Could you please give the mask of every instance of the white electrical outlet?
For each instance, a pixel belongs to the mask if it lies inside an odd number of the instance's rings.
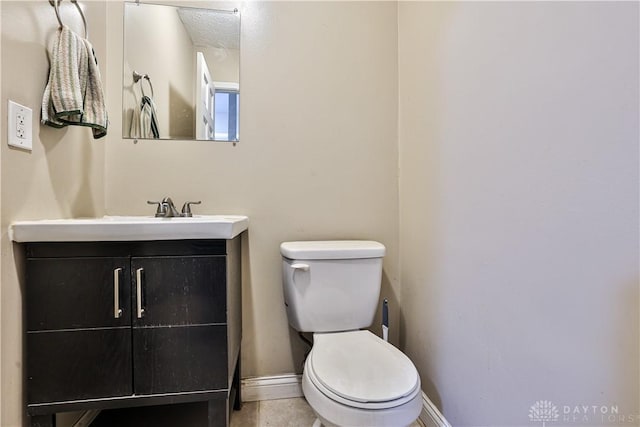
[[[16,103],[12,101],[8,101],[8,144],[11,146],[31,151],[32,149],[32,110],[29,108]]]

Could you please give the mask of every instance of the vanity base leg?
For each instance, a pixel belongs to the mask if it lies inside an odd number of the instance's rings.
[[[30,427],[55,427],[56,423],[55,418],[55,414],[50,414],[48,415],[39,415],[30,417]]]
[[[240,362],[241,358],[239,353],[232,383],[232,392],[235,394],[229,398],[233,399],[233,410],[240,411],[242,406],[241,395],[241,386],[240,371],[241,371],[240,367],[241,363]]]
[[[225,427],[229,426],[229,404],[228,399],[214,399],[208,401],[208,427]]]

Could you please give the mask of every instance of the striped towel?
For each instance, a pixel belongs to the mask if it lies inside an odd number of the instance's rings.
[[[146,138],[150,138],[159,139],[159,129],[158,127],[156,110],[154,101],[149,96],[143,96],[141,103],[141,121],[142,137]]]
[[[49,53],[50,61],[49,78],[44,92],[42,104],[42,124],[58,128],[74,125],[91,127],[95,139],[105,136],[107,131],[108,122],[100,73],[93,48],[89,41],[70,30],[67,26],[63,26],[59,31]]]
[[[155,104],[151,97],[143,95],[139,106],[131,110],[131,123],[129,137],[134,139],[143,138],[147,139],[149,138],[158,139],[160,138],[157,114]]]
[[[142,138],[149,139],[151,138],[156,139],[160,138],[157,115],[154,100],[147,96],[142,96],[140,106],[130,110],[132,111],[131,118],[132,116],[129,137],[135,139]]]

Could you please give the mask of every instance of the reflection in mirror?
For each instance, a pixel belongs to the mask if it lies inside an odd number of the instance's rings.
[[[125,3],[124,12],[123,107],[123,138],[144,139],[163,139],[233,141],[239,141],[239,93],[240,17],[237,10],[231,11],[134,3]]]

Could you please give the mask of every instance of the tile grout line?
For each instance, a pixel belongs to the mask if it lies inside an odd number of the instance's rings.
[[[258,404],[256,410],[256,417],[257,427],[261,427],[262,426],[261,417],[261,408],[263,403],[262,402],[264,401],[258,401]]]

